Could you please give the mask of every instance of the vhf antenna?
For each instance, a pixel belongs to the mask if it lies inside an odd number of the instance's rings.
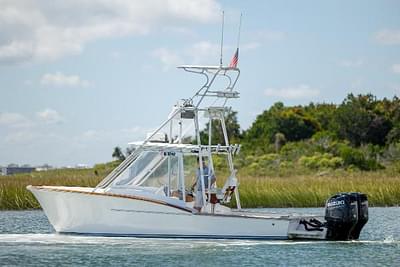
[[[220,65],[222,68],[223,62],[223,48],[224,32],[224,11],[222,11],[222,23],[221,38],[221,42],[220,57]]]
[[[239,49],[240,37],[241,31],[242,17],[242,12],[240,15],[239,27],[238,32],[237,47],[237,49]]]

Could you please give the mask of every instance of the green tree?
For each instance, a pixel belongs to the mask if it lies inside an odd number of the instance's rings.
[[[295,107],[293,108],[288,108],[283,111],[275,118],[277,127],[276,131],[283,133],[288,141],[297,141],[310,138],[311,136],[319,130],[319,126],[316,120],[306,114],[305,113],[302,107]]]
[[[238,142],[241,138],[240,126],[238,122],[237,115],[237,111],[229,111],[224,117],[228,138],[230,143],[234,143]],[[212,120],[212,144],[225,144],[222,128],[219,120]],[[208,144],[209,140],[209,123],[206,123],[205,129],[200,132],[201,140],[202,144]]]
[[[309,105],[304,107],[305,113],[310,117],[314,118],[318,123],[320,127],[320,130],[327,131],[333,131],[337,129],[337,125],[335,123],[334,117],[336,112],[337,106],[334,104],[329,104],[325,103],[319,104],[310,103]]]
[[[276,140],[276,134],[280,133],[284,136],[286,141],[297,141],[307,139],[309,138],[320,129],[318,121],[314,118],[301,106],[291,107],[286,107],[280,102],[276,102],[269,110],[265,110],[262,114],[258,115],[255,121],[245,133],[244,142],[246,147],[256,146],[264,148],[264,152],[270,148],[270,144],[274,144]]]
[[[400,141],[400,100],[399,98],[395,96],[392,100],[384,99],[382,101],[380,105],[380,109],[384,112],[386,118],[390,119],[391,122],[393,126],[392,128],[386,137],[386,140],[388,144],[396,143]]]
[[[335,115],[335,120],[338,126],[337,130],[339,137],[346,139],[353,145],[358,146],[369,143],[380,145],[384,145],[386,138],[392,127],[392,124],[388,118],[380,110],[376,97],[370,94],[354,96],[353,94],[349,94],[343,102],[338,108]]]

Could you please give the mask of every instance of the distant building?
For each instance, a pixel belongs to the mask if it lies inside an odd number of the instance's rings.
[[[53,169],[53,168],[52,166],[48,164],[43,164],[45,165],[38,166],[36,167],[36,171],[47,171]]]
[[[3,167],[1,173],[3,175],[11,175],[21,173],[29,173],[35,170],[35,168],[33,167],[27,167],[9,166],[7,167]]]
[[[90,166],[86,164],[76,164],[75,168],[78,169],[86,169],[90,168]]]

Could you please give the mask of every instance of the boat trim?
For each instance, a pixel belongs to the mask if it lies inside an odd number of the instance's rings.
[[[183,207],[169,203],[164,201],[151,199],[143,197],[128,195],[110,193],[102,192],[104,193],[94,192],[89,192],[73,190],[61,188],[57,188],[45,186],[29,186],[28,188],[29,190],[29,187],[35,188],[39,190],[51,191],[58,192],[75,193],[91,195],[104,196],[123,198],[130,199],[138,200],[155,203],[179,209],[183,211],[190,212],[190,213],[197,212],[196,210],[187,207]]]

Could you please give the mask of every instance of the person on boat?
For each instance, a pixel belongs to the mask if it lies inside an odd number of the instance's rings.
[[[197,161],[198,166],[196,172],[196,180],[194,184],[192,186],[192,190],[193,192],[196,187],[196,193],[194,207],[196,210],[201,211],[201,209],[204,203],[202,190],[201,179],[200,164],[200,160],[198,156]],[[210,188],[213,186],[216,181],[216,178],[213,172],[207,165],[203,157],[202,162],[203,170],[203,174],[204,188],[207,190],[209,186],[209,175],[210,177]]]

